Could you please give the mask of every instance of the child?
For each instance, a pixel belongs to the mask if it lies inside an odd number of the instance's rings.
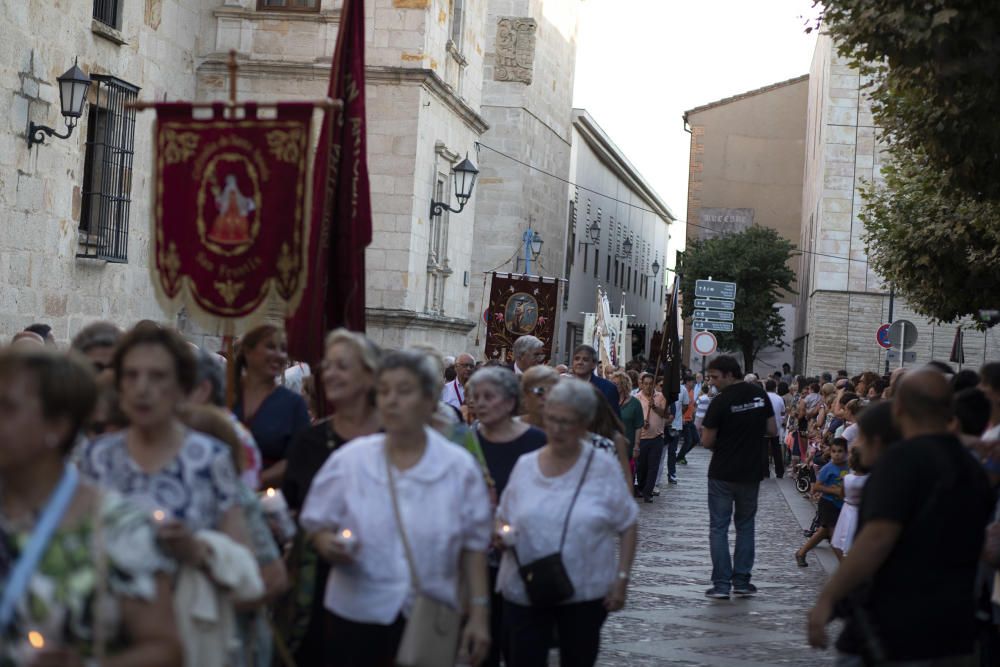
[[[861,500],[863,489],[868,477],[869,469],[861,462],[861,449],[856,447],[851,449],[848,459],[851,472],[845,476],[843,481],[844,503],[831,539],[831,545],[840,559],[847,554],[853,541],[858,521],[858,508]]]
[[[806,554],[823,540],[830,538],[835,527],[843,504],[843,477],[848,474],[847,461],[847,442],[842,438],[835,438],[830,446],[830,461],[820,470],[817,481],[813,486],[814,493],[822,493],[818,506],[818,510],[820,527],[795,554],[796,563],[801,567],[807,567]]]

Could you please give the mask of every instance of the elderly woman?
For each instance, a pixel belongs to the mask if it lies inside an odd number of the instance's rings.
[[[0,605],[0,664],[62,665],[180,665],[182,657],[166,574],[159,572],[154,533],[148,515],[135,509],[121,497],[80,480],[75,468],[65,462],[76,435],[93,408],[97,388],[92,370],[80,361],[40,349],[0,352],[0,515],[0,598],[10,597],[10,606]],[[12,576],[15,565],[29,558],[24,577]],[[36,539],[42,547],[35,560],[29,557]],[[51,517],[51,533],[40,528]]]
[[[598,397],[584,381],[564,379],[546,396],[545,421],[548,442],[544,447],[519,458],[498,507],[498,519],[510,527],[512,547],[504,552],[498,583],[504,599],[504,633],[509,663],[521,667],[541,667],[547,664],[548,649],[556,629],[562,665],[592,666],[598,657],[600,630],[608,612],[623,608],[637,541],[637,507],[623,481],[616,460],[585,445],[586,423],[597,408]],[[556,598],[540,595],[534,585],[527,586],[519,570],[534,567],[539,560],[559,553],[571,587]]]
[[[425,596],[459,610],[458,586],[463,583],[472,602],[460,642],[462,657],[476,665],[485,656],[489,645],[489,601],[485,556],[492,525],[486,485],[474,457],[427,426],[441,393],[440,371],[428,355],[409,351],[390,353],[383,358],[375,378],[376,404],[385,432],[356,439],[329,457],[312,482],[299,520],[319,555],[332,564],[325,595],[325,607],[331,614],[324,637],[327,644],[326,665],[376,667],[394,663],[415,595]]]
[[[363,335],[338,328],[327,336],[321,374],[326,399],[334,411],[332,416],[299,433],[289,446],[286,475],[281,489],[293,513],[299,513],[315,476],[333,453],[350,440],[376,433],[381,427],[375,408],[375,376],[382,352],[372,341]],[[284,637],[298,664],[314,664],[323,653],[323,637],[326,614],[323,604],[323,594],[331,564],[317,556],[315,551],[305,541],[305,535],[298,535],[288,560],[295,573],[295,587],[287,599],[282,601],[279,619],[284,631]]]
[[[211,437],[188,429],[178,417],[178,407],[192,390],[196,376],[196,363],[190,347],[177,332],[150,323],[139,325],[121,339],[112,361],[122,409],[131,423],[127,429],[89,442],[81,455],[80,472],[102,486],[117,491],[158,519],[158,545],[180,565],[187,584],[194,572],[207,572],[218,591],[230,590],[234,582],[229,576],[239,577],[239,594],[255,599],[263,590],[259,572],[248,548],[249,538],[243,511],[239,504],[239,481],[228,446]],[[229,647],[220,633],[203,641],[189,633],[184,638],[188,662],[197,661],[196,656],[216,656],[220,665]],[[190,621],[190,608],[177,603],[178,619],[183,624]],[[175,585],[175,595],[185,596],[189,588]],[[233,558],[221,567],[223,558]],[[247,564],[239,569],[234,563]]]
[[[644,419],[642,405],[633,394],[633,384],[630,373],[618,372],[611,377],[611,381],[615,384],[618,390],[621,421],[624,430],[623,434],[628,444],[628,457],[630,461],[636,444],[635,439],[638,432],[643,427]]]
[[[521,395],[523,414],[520,420],[537,428],[543,428],[544,422],[543,412],[546,394],[556,385],[560,378],[559,373],[551,367],[543,365],[538,365],[532,367],[521,376]]]
[[[262,325],[250,331],[241,339],[235,362],[236,384],[236,404],[233,411],[251,431],[263,458],[263,468],[260,481],[262,487],[280,487],[285,473],[287,450],[294,436],[310,425],[308,408],[302,396],[278,384],[278,378],[282,376],[288,363],[287,342],[284,331],[274,325]]]

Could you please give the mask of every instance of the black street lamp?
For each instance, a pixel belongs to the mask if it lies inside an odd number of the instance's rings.
[[[41,144],[45,142],[45,136],[65,139],[69,137],[83,112],[86,101],[86,95],[91,83],[90,77],[79,68],[75,59],[73,66],[57,79],[59,85],[61,112],[65,119],[67,130],[65,134],[59,134],[51,127],[30,123],[27,138],[29,149],[35,144]]]
[[[653,276],[655,277],[658,273],[661,267],[659,263],[655,258],[651,266]]]
[[[459,204],[457,209],[451,208],[447,202],[437,202],[432,199],[431,206],[431,217],[439,216],[446,210],[453,213],[461,213],[471,197],[479,171],[467,157],[452,169],[455,196]]]
[[[623,259],[631,257],[633,246],[633,244],[630,238],[626,238],[622,245],[621,251],[618,256]]]
[[[593,244],[597,244],[600,240],[600,234],[601,230],[599,222],[595,219],[591,225],[588,229],[588,234],[590,239]]]

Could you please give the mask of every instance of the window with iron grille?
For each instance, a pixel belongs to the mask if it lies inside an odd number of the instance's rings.
[[[309,12],[318,12],[320,8],[321,0],[258,0],[257,5],[258,10],[300,11]]]
[[[137,98],[140,88],[109,75],[92,74],[95,94],[94,103],[89,105],[82,205],[80,223],[82,247],[77,256],[116,262],[127,262],[128,228],[130,210],[136,110],[126,105]]]
[[[93,9],[93,18],[99,22],[109,26],[117,30],[121,28],[121,10],[124,3],[123,0],[94,0]]]

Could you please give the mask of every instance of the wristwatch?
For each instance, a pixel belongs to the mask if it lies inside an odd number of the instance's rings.
[[[630,580],[630,576],[629,572],[621,570],[623,571],[617,571],[616,576],[617,580],[622,581],[626,581]]]

